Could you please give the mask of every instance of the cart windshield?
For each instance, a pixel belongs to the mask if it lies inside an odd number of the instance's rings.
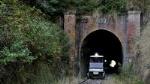
[[[102,63],[103,61],[103,57],[90,57],[90,63]]]

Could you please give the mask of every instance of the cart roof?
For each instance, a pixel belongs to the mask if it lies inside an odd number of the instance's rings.
[[[96,54],[89,56],[92,57],[105,57],[102,55],[97,54],[99,53],[94,53]]]

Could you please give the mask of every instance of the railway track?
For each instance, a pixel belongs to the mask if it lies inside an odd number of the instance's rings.
[[[95,80],[97,79],[93,80],[95,79],[89,79],[83,83],[81,84],[102,84],[102,80],[99,79]]]
[[[111,79],[111,77],[112,76],[108,75],[104,77],[106,78],[102,80],[103,79],[87,79],[79,83],[80,84],[104,84],[104,81]]]
[[[104,80],[98,79],[87,79],[83,81],[78,84],[102,84],[102,81]]]

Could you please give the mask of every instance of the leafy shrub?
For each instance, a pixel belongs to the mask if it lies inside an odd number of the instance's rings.
[[[93,11],[98,9],[100,12],[107,13],[109,12],[110,14],[110,12],[115,11],[119,12],[125,10],[126,4],[126,0],[36,0],[34,4],[33,2],[32,4],[33,0],[28,0],[28,4],[29,3],[37,7],[38,8],[39,8],[44,12],[50,15],[57,16],[65,14],[63,13],[69,10],[76,10],[77,14],[88,14],[92,12]],[[23,0],[25,1],[27,0]]]
[[[1,52],[1,57],[0,62],[6,64],[9,62],[21,61],[26,62],[30,62],[35,59],[33,56],[30,56],[30,52],[31,53],[28,48],[25,47],[22,42],[15,42],[8,48],[9,47],[4,47]]]
[[[51,57],[55,56],[56,57],[63,56],[63,53],[62,53],[64,46],[63,46],[64,44],[62,43],[66,43],[65,36],[62,30],[57,26],[44,18],[38,16],[42,13],[36,11],[36,9],[27,7],[25,6],[14,6],[13,9],[13,13],[9,16],[5,17],[6,14],[4,14],[3,19],[6,20],[7,23],[1,24],[1,35],[3,39],[1,39],[1,43],[5,43],[5,41],[8,41],[8,44],[3,44],[3,46],[1,48],[1,61],[2,59],[1,63],[5,61],[5,62],[9,62],[17,60],[24,61],[25,61],[25,58],[28,62],[29,60],[31,61],[37,58],[47,57]]]
[[[39,69],[41,69],[45,67],[43,65],[42,67],[37,69],[37,65],[44,62],[46,65],[50,65],[48,67],[49,69],[53,69],[54,67],[58,67],[60,68],[55,68],[55,70],[50,70],[48,74],[56,72],[54,71],[58,71],[61,73],[55,74],[52,76],[61,74],[66,73],[68,69],[67,70],[68,58],[67,53],[68,49],[67,38],[62,30],[55,24],[50,21],[48,17],[39,10],[33,7],[34,8],[32,8],[17,0],[2,0],[0,6],[0,37],[1,35],[0,42],[0,73],[4,73],[0,77],[0,83],[5,84],[23,84],[30,80],[35,81],[31,79],[33,77],[29,74],[37,75]],[[41,74],[45,74],[44,70]],[[28,73],[28,76],[24,75]]]
[[[125,7],[126,9],[126,0],[101,0],[103,1],[99,0],[101,1],[98,7],[99,10],[104,13],[110,13],[115,11],[116,12],[122,12],[126,10]]]

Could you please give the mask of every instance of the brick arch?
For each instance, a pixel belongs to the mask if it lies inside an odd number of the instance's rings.
[[[80,48],[85,38],[92,33],[96,31],[103,30],[110,32],[116,36],[122,44],[123,45],[125,37],[125,33],[123,32],[118,28],[114,30],[115,29],[110,29],[103,28],[99,29],[96,29],[92,30],[84,35],[81,39]]]
[[[138,37],[140,36],[141,24],[141,20],[140,15],[141,17],[141,12],[139,11],[128,11],[128,14],[119,15],[114,16],[100,15],[96,16],[92,15],[86,16],[82,16],[85,18],[79,18],[82,20],[78,21],[77,21],[75,13],[65,13],[64,18],[64,30],[68,36],[69,38],[69,40],[68,40],[71,45],[70,45],[71,47],[69,52],[70,62],[70,69],[74,71],[75,72],[76,70],[78,75],[78,66],[79,64],[77,60],[78,60],[78,56],[80,56],[80,50],[83,40],[91,33],[97,30],[105,30],[110,32],[114,34],[120,41],[122,45],[123,49],[124,63],[132,62],[132,57],[133,59],[136,55],[134,48],[134,44],[133,40]],[[76,66],[73,68],[74,64]],[[106,20],[107,18],[108,22]]]
[[[84,73],[87,73],[87,70],[89,57],[87,57],[87,55],[89,56],[93,54],[94,54],[93,51],[94,49],[94,52],[99,52],[100,49],[96,48],[91,48],[91,50],[90,51],[86,50],[83,49],[87,49],[82,47],[86,47],[85,46],[87,47],[88,45],[87,46],[85,41],[90,41],[91,39],[92,38],[91,34],[92,35],[96,33],[98,36],[101,35],[105,35],[107,39],[111,40],[110,41],[114,41],[114,44],[116,47],[113,46],[113,47],[111,45],[114,45],[110,42],[110,48],[109,46],[106,46],[107,47],[106,49],[102,45],[105,44],[104,42],[106,42],[106,44],[107,45],[107,44],[109,45],[109,42],[106,41],[106,39],[105,40],[103,36],[100,36],[102,38],[99,38],[97,40],[95,39],[96,37],[97,38],[96,35],[93,36],[95,36],[94,40],[93,38],[92,40],[95,41],[95,40],[97,41],[102,43],[100,43],[99,44],[103,43],[100,45],[101,46],[97,45],[97,43],[98,42],[93,42],[96,43],[96,45],[99,46],[99,47],[101,47],[103,53],[99,53],[105,55],[106,55],[106,59],[110,61],[113,59],[114,59],[119,63],[122,65],[123,63],[123,48],[122,44],[120,40],[115,34],[110,31],[103,29],[100,29],[93,31],[86,36],[82,41],[80,49],[79,53],[80,51],[79,60],[80,64],[79,65],[81,76],[83,75],[83,76],[87,75]],[[116,71],[114,70],[118,71],[119,64],[118,67],[114,68],[116,69],[110,69],[105,71],[109,71],[109,72],[113,70]],[[112,49],[112,51],[110,50],[108,50],[110,51],[106,50],[107,49],[109,48]],[[106,63],[107,68],[109,64],[110,63]],[[118,52],[117,50],[113,50],[114,49],[112,48],[118,49]],[[102,42],[99,39],[103,40],[105,41],[103,42],[102,40]],[[86,51],[89,51],[87,52],[86,53],[85,55],[85,50]],[[111,54],[105,54],[109,52]],[[111,55],[113,56],[109,58],[110,55]],[[94,47],[96,46],[92,44]],[[88,40],[89,38],[90,40]],[[88,44],[88,42],[86,43]],[[118,56],[120,57],[117,57]]]

